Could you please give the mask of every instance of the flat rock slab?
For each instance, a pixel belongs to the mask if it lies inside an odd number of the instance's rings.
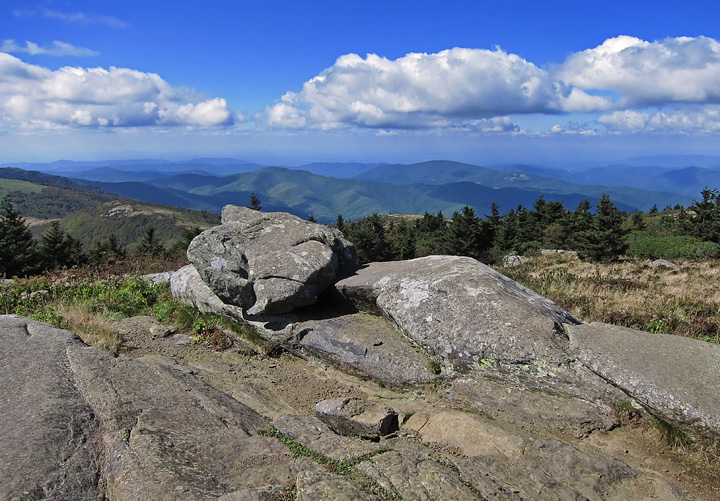
[[[0,499],[68,499],[87,500],[104,498],[98,487],[100,476],[100,462],[94,441],[98,427],[91,409],[76,389],[72,372],[67,369],[66,351],[72,346],[85,346],[74,334],[18,316],[0,316],[0,411],[3,421],[0,431]]]
[[[694,499],[690,494],[652,473],[633,468],[621,460],[598,453],[582,451],[562,441],[553,439],[539,439],[508,424],[494,421],[473,414],[454,411],[447,411],[431,414],[415,414],[402,425],[404,429],[413,430],[420,434],[423,441],[456,449],[468,459],[454,462],[462,478],[472,481],[488,476],[501,485],[507,486],[522,499],[544,500],[611,499],[650,499],[681,500]]]
[[[580,322],[552,302],[515,282],[476,260],[466,257],[442,256],[430,256],[406,261],[372,263],[336,284],[337,291],[358,309],[382,314],[393,320],[405,335],[443,363],[451,365],[453,369],[466,369],[483,360],[491,359],[514,363],[542,360],[552,364],[567,362],[565,350],[567,340],[562,331],[563,324],[576,324]]]
[[[720,346],[697,340],[678,336],[649,333],[601,323],[592,323],[568,328],[572,350],[581,362],[653,412],[681,423],[720,432]]]
[[[409,343],[402,333],[386,319],[366,314],[344,314],[334,318],[296,322],[294,330],[301,333],[298,346],[348,372],[372,378],[385,383],[395,385],[430,382],[437,377],[436,370],[428,356]]]
[[[526,388],[497,382],[485,378],[466,376],[453,381],[451,386],[444,395],[447,399],[475,410],[493,419],[517,424],[526,429],[541,430],[548,432],[566,431],[578,438],[583,437],[596,430],[608,431],[619,424],[613,416],[612,408],[595,400],[539,391],[530,391]]]

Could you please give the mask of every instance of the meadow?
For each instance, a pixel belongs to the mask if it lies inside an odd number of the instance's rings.
[[[582,261],[570,254],[533,257],[519,266],[497,269],[502,273],[556,302],[560,306],[586,322],[598,321],[656,333],[680,335],[716,343],[720,342],[720,292],[717,287],[720,282],[720,260],[714,259],[673,261],[677,268],[650,267],[650,259],[624,258],[614,263],[593,263]]]

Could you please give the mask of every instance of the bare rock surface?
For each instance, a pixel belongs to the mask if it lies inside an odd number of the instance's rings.
[[[319,295],[337,279],[339,269],[355,265],[356,255],[354,247],[336,229],[306,221],[286,213],[264,213],[243,207],[227,206],[223,209],[222,224],[203,232],[193,240],[188,249],[188,258],[195,266],[203,279],[223,302],[240,307],[252,314],[278,314],[315,303]]]
[[[344,314],[334,318],[300,321],[294,325],[295,332],[301,332],[298,347],[349,372],[394,385],[429,382],[437,377],[436,370],[428,356],[415,347],[389,322],[385,318],[361,314]]]
[[[87,500],[104,498],[98,486],[100,479],[100,458],[94,442],[98,427],[91,408],[76,390],[74,376],[66,365],[66,352],[70,346],[84,346],[73,334],[17,316],[1,316],[0,322],[0,411],[3,421],[0,431],[0,499],[70,499]]]
[[[612,407],[599,400],[586,399],[565,394],[551,393],[546,390],[529,391],[526,387],[505,382],[498,382],[473,375],[460,378],[453,381],[445,396],[458,404],[496,420],[513,423],[529,429],[542,430],[550,432],[567,432],[577,437],[587,436],[592,432],[598,430],[608,431],[619,424],[612,412]]]
[[[655,334],[599,323],[568,327],[571,345],[582,363],[657,415],[699,428],[708,428],[716,432],[720,431],[720,394],[717,390],[720,385],[720,346],[702,341],[678,336]]]
[[[534,437],[502,422],[495,422],[477,415],[452,411],[446,411],[430,415],[416,414],[409,419],[404,427],[417,431],[425,441],[457,449],[467,458],[454,463],[463,479],[474,479],[489,476],[501,485],[512,486],[510,490],[521,499],[553,500],[600,499],[647,499],[656,497],[660,499],[695,499],[691,495],[668,482],[658,475],[633,468],[623,461],[600,454],[580,450],[560,440]]]
[[[486,358],[515,364],[541,359],[553,365],[568,361],[565,352],[566,339],[562,331],[564,324],[577,324],[581,322],[549,300],[516,283],[487,266],[471,258],[448,256],[431,256],[407,261],[372,263],[336,284],[337,291],[359,309],[380,312],[394,321],[406,336],[444,364],[455,370],[466,370]]]
[[[299,499],[417,499],[422,500],[469,499],[694,499],[661,475],[633,466],[616,455],[582,449],[554,435],[556,430],[508,422],[506,413],[491,421],[475,410],[461,410],[458,398],[435,386],[392,390],[286,354],[270,359],[227,350],[219,353],[197,345],[184,346],[168,345],[165,337],[152,335],[153,320],[143,316],[117,323],[123,338],[132,344],[131,357],[85,346],[70,333],[19,317],[0,317],[0,348],[3,397],[0,406],[8,422],[0,431],[0,499],[116,499],[259,500],[282,499],[291,487]],[[347,415],[362,416],[370,404],[397,409],[401,430],[373,441],[339,434],[313,414],[319,394],[350,404]],[[496,384],[474,394],[498,402],[506,387]],[[487,386],[487,378],[466,376],[467,385]],[[507,399],[507,412],[524,407],[520,399]],[[647,445],[641,445],[636,455],[648,455]],[[667,471],[667,462],[655,467],[656,471]],[[446,386],[447,390],[461,393],[460,387]],[[280,437],[258,431],[276,430]],[[632,448],[624,439],[617,447]],[[718,491],[708,491],[707,500]]]

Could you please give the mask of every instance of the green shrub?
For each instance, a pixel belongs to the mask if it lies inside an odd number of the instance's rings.
[[[634,256],[641,258],[652,259],[677,259],[681,258],[690,259],[703,259],[720,257],[720,245],[712,242],[703,241],[691,236],[649,236],[647,232],[634,232],[630,237],[629,253]]]

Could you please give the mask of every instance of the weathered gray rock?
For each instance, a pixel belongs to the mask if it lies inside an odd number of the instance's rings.
[[[296,479],[297,491],[297,501],[318,501],[336,499],[343,499],[365,501],[382,501],[383,498],[379,496],[360,488],[348,480],[338,476],[327,473],[323,473],[304,471],[299,474]]]
[[[720,432],[720,394],[717,390],[720,386],[720,346],[697,340],[673,335],[655,334],[599,323],[568,327],[572,349],[582,363],[608,381],[621,389],[652,412],[670,419],[699,428],[705,427]]]
[[[19,316],[0,316],[0,411],[3,421],[0,431],[0,499],[76,499],[81,500],[104,499],[97,486],[100,476],[100,459],[94,443],[99,426],[93,416],[93,411],[77,391],[73,374],[66,368],[66,352],[70,346],[85,346],[72,334]]]
[[[169,283],[173,272],[158,272],[160,273],[155,273],[143,275],[142,278],[147,281],[154,285]]]
[[[396,412],[388,407],[365,399],[347,397],[325,400],[317,403],[314,408],[316,415],[334,431],[342,435],[353,436],[359,436],[364,438],[375,439],[398,430],[398,417]]]
[[[576,376],[570,381],[560,381],[562,385],[573,383],[579,395],[572,395],[563,387],[558,389],[553,379],[565,379],[565,375],[544,376],[536,373],[529,377],[545,379],[532,389],[524,384],[511,384],[506,377],[504,382],[494,381],[487,376],[487,370],[454,380],[444,396],[459,407],[474,409],[483,415],[499,421],[514,423],[527,429],[542,430],[549,432],[568,432],[579,438],[587,435],[596,430],[608,431],[619,424],[613,413],[613,408],[607,401],[621,401],[620,391],[616,391],[609,395],[598,394],[583,381],[578,379],[576,371],[569,375]],[[609,392],[613,389],[610,385],[605,384],[605,388]]]
[[[471,258],[447,256],[430,256],[413,260],[397,262],[372,263],[336,284],[338,292],[360,310],[380,311],[395,322],[399,328],[408,338],[447,366],[450,363],[455,370],[466,369],[487,359],[516,363],[543,360],[551,364],[559,364],[568,360],[565,354],[566,337],[563,332],[563,324],[576,324],[581,322],[550,301]]]
[[[511,252],[503,257],[503,267],[513,267],[518,266],[522,264],[528,260],[528,258],[524,256],[520,255],[516,252]]]
[[[404,499],[428,501],[441,500],[477,500],[478,496],[468,487],[467,480],[461,479],[453,465],[436,460],[426,453],[422,453],[412,450],[390,451],[357,465],[357,469],[367,475],[389,492],[395,491],[403,494]],[[494,481],[491,477],[484,475],[472,479],[471,485],[481,495],[480,499],[505,500],[520,501],[519,497]]]
[[[188,247],[188,257],[203,279],[223,302],[238,306],[252,314],[278,314],[315,303],[319,295],[337,279],[339,270],[356,264],[355,248],[335,229],[306,221],[286,213],[265,213],[241,207],[228,206],[223,209],[222,224],[199,234]]]
[[[561,249],[541,249],[541,254],[544,255],[568,255],[577,256],[578,255],[576,251],[573,251]]]
[[[673,270],[679,269],[677,265],[671,262],[664,259],[658,259],[653,261],[648,265],[652,268],[661,268]]]
[[[309,354],[329,362],[345,371],[394,385],[399,385],[429,382],[438,377],[436,373],[439,368],[434,366],[428,356],[415,347],[386,319],[365,314],[343,314],[333,318],[304,320],[294,323],[293,328],[299,341],[297,347]]]
[[[193,265],[187,265],[172,274],[170,282],[171,292],[174,298],[183,303],[194,307],[201,312],[238,319],[242,317],[242,311],[239,307],[227,304],[222,301],[218,297],[202,279],[197,270]]]

